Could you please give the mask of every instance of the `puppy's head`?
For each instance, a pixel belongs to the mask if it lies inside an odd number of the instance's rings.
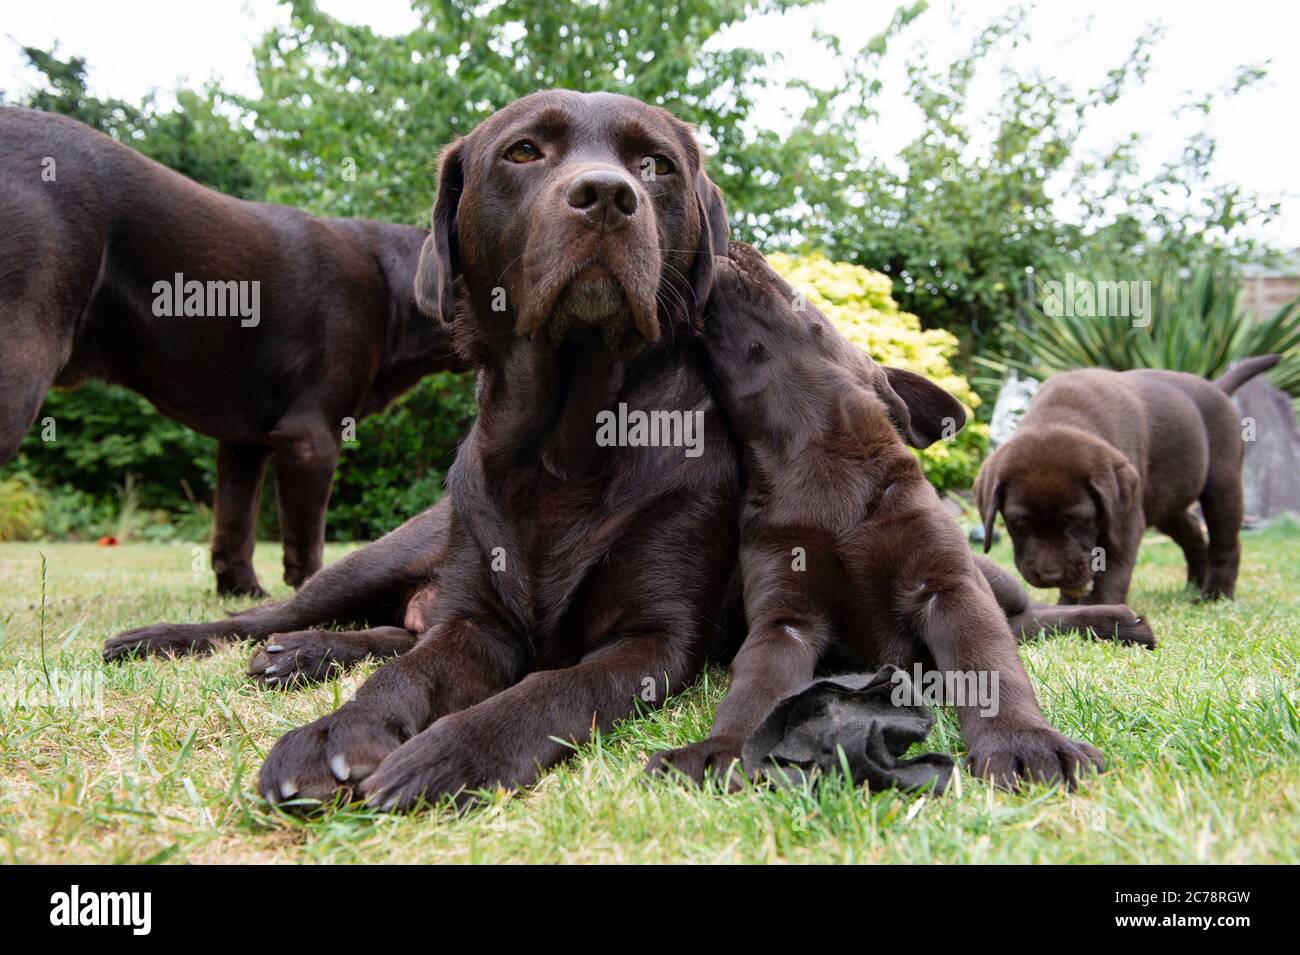
[[[901,440],[912,447],[925,448],[942,438],[953,437],[965,424],[965,410],[955,398],[923,376],[901,369],[879,365],[838,333],[826,317],[775,272],[760,253],[744,243],[731,242],[727,257],[718,259],[704,331],[711,369],[721,388],[724,405],[741,432],[746,431],[745,422],[756,415],[767,418],[765,433],[806,431],[820,407],[833,406],[838,413],[825,421],[851,442],[862,429],[853,423],[881,412]]]
[[[1068,596],[1082,596],[1092,587],[1094,548],[1110,546],[1123,539],[1123,529],[1137,499],[1138,473],[1121,453],[1096,437],[1074,428],[1051,427],[1022,430],[983,463],[973,491],[984,524],[985,552],[990,549],[994,519],[1001,510],[1014,546],[1016,564],[1023,577],[1036,587],[1059,588]]]
[[[667,322],[698,322],[712,283],[713,255],[724,253],[728,227],[720,194],[704,173],[700,151],[690,128],[663,110],[621,95],[553,90],[532,94],[505,107],[443,152],[430,238],[425,243],[416,282],[417,298],[426,311],[450,322],[459,309],[481,338],[522,337],[552,349],[569,340],[594,341],[624,355],[659,339]]]

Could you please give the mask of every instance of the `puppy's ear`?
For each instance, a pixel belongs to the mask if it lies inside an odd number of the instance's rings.
[[[991,550],[994,523],[1005,497],[1005,482],[1001,479],[996,462],[997,451],[983,462],[974,484],[973,495],[983,523],[984,538],[983,543],[984,554]]]
[[[712,292],[714,271],[714,258],[727,256],[729,230],[725,205],[720,191],[707,175],[702,166],[696,174],[694,189],[700,220],[700,234],[697,249],[689,275],[693,297],[693,302],[687,318],[697,329],[702,327],[705,306]]]
[[[459,269],[459,252],[457,235],[458,207],[464,181],[461,157],[464,140],[457,140],[444,150],[440,159],[437,194],[431,217],[431,232],[423,244],[414,285],[416,301],[422,312],[449,324],[453,321],[455,304],[455,284]]]
[[[1116,546],[1124,539],[1125,527],[1136,500],[1139,478],[1136,470],[1123,456],[1117,452],[1091,476],[1088,483],[1089,489],[1101,511],[1101,523],[1112,546]]]
[[[905,442],[916,448],[926,448],[939,439],[953,437],[965,424],[966,416],[962,405],[948,393],[922,376],[906,370],[881,366],[885,376],[875,376],[876,390],[888,409],[896,429]]]

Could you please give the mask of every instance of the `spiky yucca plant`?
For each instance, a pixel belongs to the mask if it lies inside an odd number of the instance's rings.
[[[1186,278],[1167,270],[1151,286],[1149,322],[1141,326],[1128,315],[1047,314],[1041,293],[1037,305],[1026,309],[1024,322],[1006,330],[1007,354],[997,358],[977,357],[975,361],[1003,375],[1011,368],[1040,380],[1058,372],[1084,367],[1100,367],[1121,370],[1136,368],[1161,368],[1184,371],[1208,378],[1218,377],[1235,360],[1256,355],[1279,354],[1284,358],[1267,376],[1273,384],[1300,399],[1300,299],[1293,300],[1268,318],[1256,318],[1243,312],[1238,278],[1201,267]]]

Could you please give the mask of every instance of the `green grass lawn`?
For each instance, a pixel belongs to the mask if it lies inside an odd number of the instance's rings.
[[[1161,646],[1155,653],[1062,635],[1021,648],[1048,718],[1062,731],[1091,740],[1106,754],[1111,768],[1074,795],[1037,788],[1020,794],[999,793],[964,773],[944,797],[871,794],[831,779],[812,791],[749,790],[730,795],[645,780],[641,769],[650,752],[702,737],[726,682],[720,669],[657,712],[626,721],[524,792],[504,793],[461,818],[445,810],[394,818],[348,807],[305,820],[284,816],[262,803],[252,785],[264,754],[280,734],[341,704],[372,668],[345,675],[336,682],[288,693],[261,689],[243,679],[249,646],[232,645],[209,657],[173,661],[150,659],[106,668],[98,661],[101,641],[121,629],[163,620],[204,620],[243,604],[216,600],[208,571],[195,572],[191,546],[43,544],[46,556],[45,663],[62,680],[101,681],[100,706],[16,706],[15,689],[43,679],[39,646],[40,562],[37,544],[0,544],[0,784],[0,859],[11,862],[829,862],[1299,862],[1300,858],[1300,635],[1300,528],[1293,524],[1246,535],[1237,602],[1200,606],[1184,592],[1182,556],[1169,540],[1153,534],[1145,544],[1130,601],[1154,625]],[[944,712],[925,748],[963,752],[954,717]],[[256,559],[263,582],[278,579],[279,548],[262,543]],[[994,554],[1009,565],[1004,544]]]

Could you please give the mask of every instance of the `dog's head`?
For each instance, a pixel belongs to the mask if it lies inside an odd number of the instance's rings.
[[[711,367],[734,425],[745,434],[747,421],[755,415],[768,417],[764,432],[807,430],[809,405],[838,406],[839,418],[860,419],[872,411],[858,399],[871,394],[899,439],[915,448],[926,448],[940,439],[953,437],[966,423],[965,409],[954,397],[919,374],[878,364],[837,332],[826,317],[773,270],[761,253],[746,244],[731,242],[726,256],[716,262],[714,294],[710,300],[704,333]]]
[[[989,550],[995,516],[1001,510],[1012,540],[1017,568],[1033,586],[1058,589],[1070,596],[1081,596],[1091,588],[1096,547],[1113,546],[1123,538],[1123,530],[1137,499],[1138,473],[1119,451],[1094,436],[1073,428],[1047,427],[1023,430],[984,461],[973,490],[984,525],[985,553]]]
[[[721,195],[705,174],[693,131],[666,111],[622,95],[554,90],[531,94],[502,109],[442,153],[431,233],[422,251],[415,292],[423,310],[450,323],[456,315],[475,325],[473,335],[489,341],[515,335],[552,349],[572,339],[597,342],[622,355],[658,340],[668,322],[698,323],[712,284],[712,258],[725,252],[727,225]]]

